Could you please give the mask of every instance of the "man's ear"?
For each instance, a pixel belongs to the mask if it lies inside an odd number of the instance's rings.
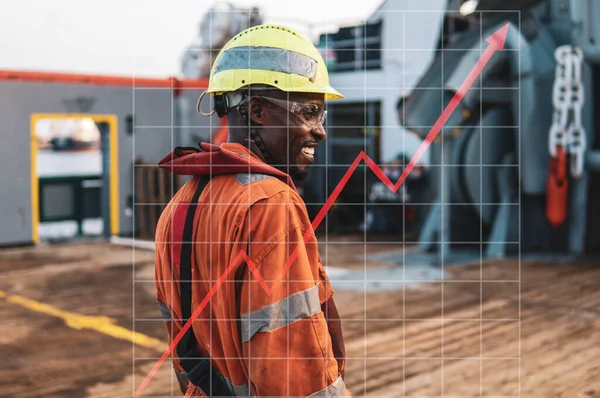
[[[260,99],[256,97],[252,97],[248,103],[247,110],[253,124],[258,125],[264,125],[265,109],[264,105]]]

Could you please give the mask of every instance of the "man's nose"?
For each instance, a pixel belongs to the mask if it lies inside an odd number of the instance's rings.
[[[311,133],[316,139],[321,140],[325,140],[327,135],[326,131],[322,123],[317,123],[319,124],[315,125],[311,131]]]

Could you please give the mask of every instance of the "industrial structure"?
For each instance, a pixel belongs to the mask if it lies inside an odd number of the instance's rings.
[[[346,89],[346,99],[330,105],[328,152],[318,156],[323,164],[349,164],[362,149],[381,165],[400,153],[412,155],[487,46],[486,38],[509,21],[510,25],[505,51],[495,56],[463,100],[423,159],[428,164],[430,183],[424,203],[428,208],[418,241],[423,252],[436,253],[446,263],[472,257],[548,252],[580,255],[600,248],[600,231],[595,220],[599,215],[593,203],[598,201],[596,173],[599,168],[597,109],[598,65],[600,49],[597,44],[600,27],[593,16],[600,16],[600,7],[594,2],[554,0],[504,1],[444,0],[428,2],[408,2],[398,11],[393,1],[387,1],[367,19],[366,25],[343,27],[337,32],[322,35],[318,43],[328,50],[332,84]],[[371,182],[369,172],[356,172],[353,203],[366,203],[366,189]],[[334,169],[327,172],[327,190],[331,191],[344,172]],[[357,209],[355,217],[363,217],[364,209]],[[433,28],[425,30],[418,28],[425,25]]]
[[[420,208],[425,220],[415,238],[392,236],[390,241],[373,241],[368,234],[331,234],[320,240],[320,258],[334,287],[349,360],[344,375],[353,396],[406,396],[599,397],[600,391],[599,267],[593,257],[572,259],[600,249],[599,214],[600,129],[598,125],[600,2],[575,0],[387,0],[361,25],[346,24],[317,38],[330,66],[330,79],[346,98],[328,105],[327,140],[319,149],[308,179],[297,186],[314,216],[361,150],[366,152],[386,172],[411,157],[488,43],[484,39],[510,21],[505,50],[495,53],[422,160],[421,195],[401,194],[398,202],[366,167],[360,164],[317,232],[346,231],[366,220],[376,198],[390,199],[384,207],[396,212],[375,215],[404,231],[411,205]],[[227,120],[197,115],[196,104],[208,81],[196,78],[198,56],[182,64],[185,78],[149,79],[0,70],[0,110],[3,144],[0,148],[0,181],[4,186],[0,211],[0,246],[31,245],[0,250],[0,311],[3,315],[0,370],[1,395],[13,397],[117,397],[130,395],[154,374],[143,394],[150,396],[177,396],[181,393],[168,359],[157,371],[155,363],[167,348],[163,318],[156,307],[154,227],[161,210],[182,182],[159,170],[156,163],[176,145],[195,146],[201,141],[222,142],[227,138]],[[64,119],[94,121],[100,136],[101,172],[93,175],[81,163],[60,179],[40,171],[40,153],[52,153],[49,136],[36,137],[36,129]],[[58,245],[38,245],[43,222],[100,216],[103,227],[99,239]],[[132,248],[131,239],[105,239],[132,236],[140,238]],[[445,268],[456,259],[464,264]],[[551,256],[526,256],[551,251]],[[398,170],[388,172],[397,179]]]
[[[600,215],[591,204],[598,200],[593,171],[598,169],[595,91],[597,85],[598,25],[587,16],[600,14],[597,4],[551,0],[517,2],[436,0],[425,3],[409,2],[398,11],[392,2],[384,2],[362,25],[341,27],[337,32],[326,32],[318,39],[328,59],[332,83],[344,91],[345,99],[329,106],[326,146],[316,154],[316,163],[307,180],[298,185],[312,215],[316,213],[357,154],[362,150],[380,165],[405,154],[411,156],[486,45],[485,38],[506,22],[511,22],[506,47],[485,70],[421,162],[427,165],[430,184],[424,195],[419,195],[421,209],[428,214],[418,237],[423,251],[449,254],[464,249],[492,256],[504,256],[519,251],[553,250],[577,255],[600,247],[600,232],[593,220]],[[176,186],[160,179],[137,184],[134,169],[149,169],[175,145],[196,145],[201,141],[223,142],[226,138],[226,120],[198,116],[195,105],[207,82],[201,79],[138,79],[6,71],[0,72],[0,102],[3,110],[4,138],[13,145],[4,145],[2,182],[11,187],[3,202],[0,245],[37,242],[40,206],[53,196],[40,191],[35,169],[35,123],[42,118],[91,117],[100,125],[103,159],[101,211],[105,236],[153,236],[151,228],[140,235],[139,222],[151,227],[160,212],[152,203],[163,203]],[[370,188],[377,179],[363,167],[356,170],[328,218],[328,233],[364,222]],[[205,34],[217,48],[242,21],[236,13],[219,25],[221,35]],[[253,16],[243,23],[258,23],[262,18],[260,10],[247,10]],[[434,27],[416,35],[407,34],[423,24]],[[148,210],[152,215],[135,218],[134,207]],[[215,17],[232,11],[214,8],[209,13]],[[573,103],[567,94],[577,88],[579,95]],[[563,110],[573,113],[567,122]],[[205,19],[201,27],[211,26]]]
[[[134,208],[138,204],[140,209],[160,206],[153,203],[141,203],[133,197],[136,180],[134,170],[141,161],[139,168],[156,168],[156,164],[173,146],[211,140],[215,134],[223,135],[223,127],[218,119],[201,117],[196,111],[197,98],[208,85],[204,80],[148,79],[10,71],[0,71],[0,107],[2,115],[4,145],[0,148],[2,169],[0,180],[5,188],[0,213],[3,222],[0,231],[0,246],[39,243],[40,203],[46,203],[45,209],[61,207],[64,203],[77,203],[77,187],[62,180],[50,185],[44,183],[42,188],[50,188],[41,191],[36,165],[37,153],[36,124],[41,119],[90,118],[98,124],[101,135],[102,160],[101,209],[105,236],[131,236],[135,233]],[[162,188],[168,194],[174,189],[166,185]],[[64,210],[67,215],[77,211],[73,208]],[[74,182],[81,185],[83,179]]]
[[[212,65],[221,48],[233,37],[238,33],[248,28],[261,24],[263,20],[261,10],[255,7],[249,8],[237,7],[227,2],[216,2],[204,15],[199,24],[198,35],[195,41],[186,48],[181,59],[181,74],[188,79],[205,79],[209,77]]]
[[[432,148],[432,164],[441,165],[431,189],[436,191],[436,198],[420,238],[425,249],[450,252],[460,246],[457,242],[484,242],[483,255],[500,256],[518,252],[548,251],[580,255],[600,248],[597,205],[599,192],[597,176],[599,169],[597,146],[599,132],[597,90],[599,81],[600,27],[595,16],[600,15],[600,4],[593,2],[554,0],[507,1],[482,0],[478,2],[470,1],[471,13],[465,17],[458,12],[460,4],[455,2],[457,12],[446,15],[447,21],[457,16],[464,21],[459,32],[446,32],[447,40],[442,41],[442,50],[420,80],[411,94],[398,107],[404,127],[424,137],[440,113],[434,104],[447,103],[487,44],[484,40],[506,22],[511,22],[504,51],[497,55],[465,97],[443,131],[443,136]],[[428,90],[432,85],[441,89]]]

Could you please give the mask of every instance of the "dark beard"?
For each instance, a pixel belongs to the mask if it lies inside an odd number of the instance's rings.
[[[288,166],[284,166],[282,167],[275,167],[279,170],[287,174],[291,177],[294,182],[298,182],[302,181],[306,179],[308,175],[308,170],[303,171],[298,168],[297,166],[293,166],[287,167]]]
[[[306,179],[308,175],[308,171],[303,171],[297,168],[294,168],[290,170],[290,175],[292,179],[296,182],[302,181]]]

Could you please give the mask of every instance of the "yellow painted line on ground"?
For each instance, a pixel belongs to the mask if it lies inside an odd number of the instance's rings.
[[[90,329],[118,339],[129,341],[141,346],[154,349],[162,353],[166,348],[166,344],[159,340],[138,332],[134,332],[121,326],[116,325],[116,320],[105,316],[92,316],[82,315],[62,310],[47,304],[15,295],[8,295],[4,292],[0,290],[0,298],[4,298],[9,302],[13,303],[34,311],[63,319],[68,326],[77,330],[86,329]]]

